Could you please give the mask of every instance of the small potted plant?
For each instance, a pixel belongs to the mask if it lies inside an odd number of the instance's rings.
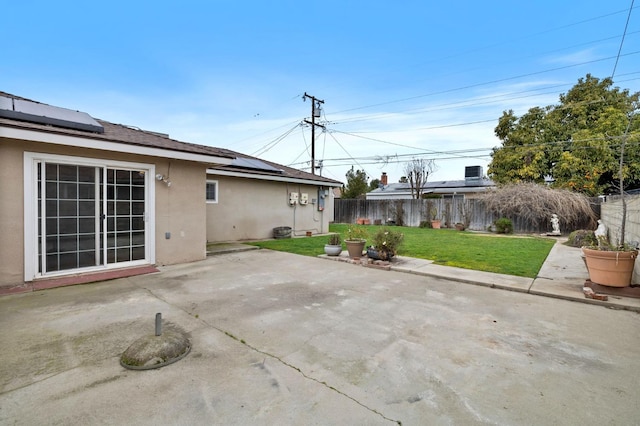
[[[372,238],[372,245],[367,248],[367,253],[368,257],[377,260],[389,260],[398,253],[398,251],[404,240],[404,235],[400,232],[391,230],[387,228],[380,228]]]
[[[325,254],[329,256],[337,256],[341,254],[342,250],[342,242],[340,234],[334,233],[335,234],[330,234],[327,243],[324,247]]]
[[[441,220],[437,218],[437,209],[435,206],[431,208],[429,212],[430,216],[431,226],[434,229],[440,229],[441,227]]]
[[[368,235],[368,232],[363,226],[353,225],[347,229],[347,234],[344,240],[346,246],[350,257],[353,258],[361,258]]]

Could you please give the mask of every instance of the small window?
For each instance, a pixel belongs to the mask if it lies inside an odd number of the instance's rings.
[[[218,182],[216,181],[207,181],[206,186],[206,202],[209,203],[217,203],[218,201]]]
[[[444,194],[442,197],[443,199],[448,200],[464,200],[464,194]]]

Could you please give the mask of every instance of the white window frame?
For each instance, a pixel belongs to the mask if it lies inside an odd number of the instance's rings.
[[[155,264],[155,165],[151,164],[127,162],[92,158],[29,152],[25,152],[23,157],[24,209],[24,277],[26,282],[43,277],[38,271],[38,206],[37,196],[38,192],[37,175],[38,170],[37,164],[41,162],[51,162],[74,165],[96,167],[134,169],[145,171],[145,198],[148,202],[145,214],[146,227],[145,232],[145,260],[135,261],[117,264],[109,264],[98,266],[94,268],[82,268],[82,272],[89,272],[128,267],[139,265]],[[49,273],[43,276],[50,277],[77,274],[79,269],[73,269]]]
[[[219,184],[218,180],[213,180],[207,179],[206,181],[206,185],[213,184],[215,184],[215,199],[211,201],[208,197],[208,191],[207,189],[205,195],[206,199],[206,203],[209,204],[217,204],[219,200]]]

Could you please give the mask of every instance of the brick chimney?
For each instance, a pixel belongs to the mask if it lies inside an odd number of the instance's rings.
[[[387,186],[388,184],[388,180],[386,172],[383,172],[380,180],[382,185]]]

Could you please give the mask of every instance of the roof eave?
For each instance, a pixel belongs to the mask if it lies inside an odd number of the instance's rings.
[[[53,144],[58,145],[78,147],[96,149],[130,154],[134,154],[199,162],[210,164],[230,165],[234,159],[214,155],[194,153],[132,144],[125,142],[110,141],[41,131],[0,125],[0,138],[6,138]]]
[[[318,186],[341,187],[343,184],[336,182],[336,183],[325,181],[294,177],[290,176],[283,176],[259,174],[246,172],[242,172],[223,170],[213,169],[207,169],[207,174],[212,175],[247,178],[259,180],[276,181],[293,183],[306,184]]]

